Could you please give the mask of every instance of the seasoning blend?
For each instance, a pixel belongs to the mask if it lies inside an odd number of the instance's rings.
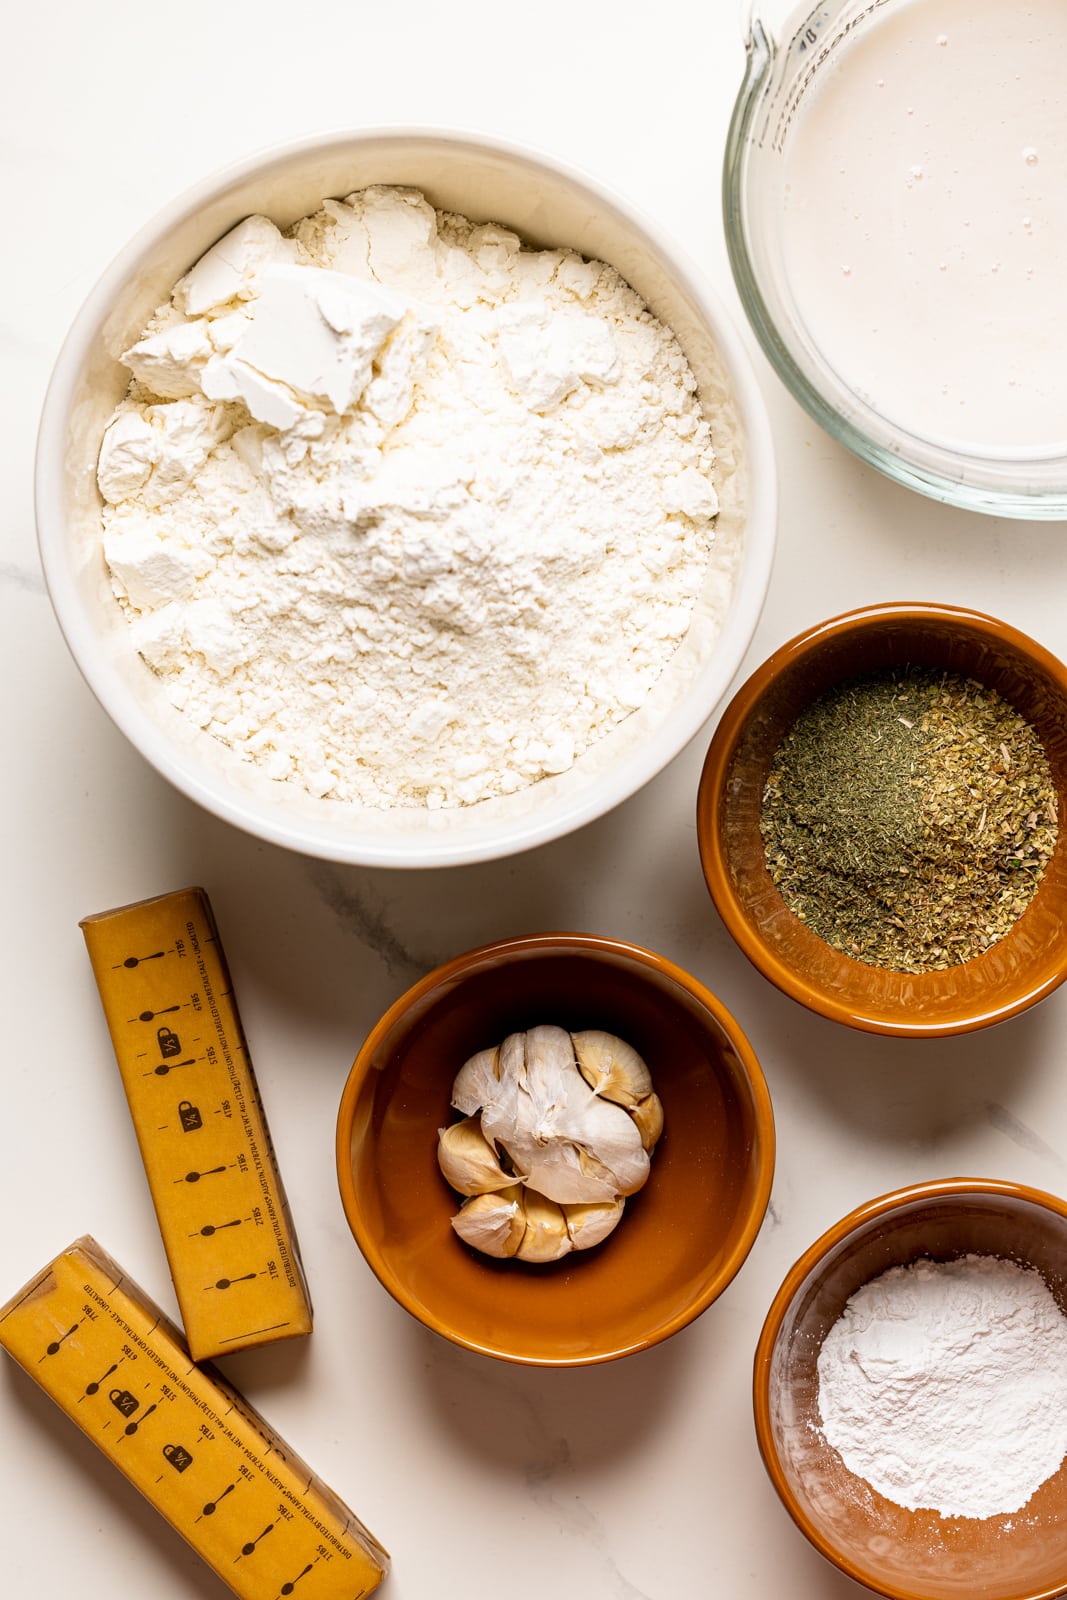
[[[980,955],[1008,932],[1032,900],[1055,845],[1058,829],[1057,800],[1048,761],[1036,732],[997,692],[961,674],[935,668],[907,667],[851,678],[822,695],[798,717],[775,753],[764,792],[760,824],[769,872],[790,909],[832,947],[867,964],[910,973],[942,970]]]

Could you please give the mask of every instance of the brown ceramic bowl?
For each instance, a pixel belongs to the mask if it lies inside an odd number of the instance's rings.
[[[1039,1270],[1061,1307],[1067,1312],[1067,1202],[1015,1183],[961,1178],[917,1185],[870,1201],[836,1224],[805,1253],[788,1274],[772,1304],[757,1347],[754,1369],[754,1410],[758,1445],[773,1485],[796,1524],[820,1553],[852,1578],[892,1600],[1040,1600],[1067,1593],[1067,1465],[1038,1489],[1021,1514],[983,1518],[943,1518],[934,1511],[907,1511],[891,1503],[848,1470],[820,1433],[817,1362],[823,1340],[853,1292],[888,1268],[924,1257],[943,1261],[969,1253],[998,1255]]]
[[[773,1120],[768,1090],[750,1045],[722,1003],[671,961],[631,944],[582,934],[545,934],[509,939],[459,956],[420,980],[383,1015],[360,1050],[344,1090],[337,1127],[338,1176],[344,1209],[356,1241],[381,1283],[415,1318],[460,1346],[511,1361],[544,1366],[574,1366],[606,1361],[655,1345],[693,1320],[725,1289],[741,1266],[760,1228],[769,1198],[774,1158]],[[620,1224],[602,1244],[547,1265],[495,1260],[462,1244],[449,1225],[460,1201],[441,1176],[436,1160],[437,1130],[455,1118],[449,1102],[455,1073],[471,1054],[500,1042],[508,1033],[550,1021],[571,1029],[602,1028],[626,1039],[645,1056],[664,1107],[665,1125],[646,1185],[628,1200]]]
[[[744,953],[772,983],[803,1005],[835,1021],[882,1034],[930,1038],[977,1029],[1019,1013],[1052,992],[1067,973],[1067,668],[1039,644],[1007,625],[983,614],[945,605],[901,603],[872,606],[824,622],[784,644],[742,685],[719,721],[703,767],[697,806],[698,840],[705,879],[720,916]],[[991,686],[1032,724],[1043,742],[1059,797],[1060,838],[1033,901],[1007,934],[981,956],[941,972],[911,975],[853,960],[831,947],[791,913],[769,876],[759,826],[763,791],[775,750],[799,713],[811,702],[844,678],[903,665],[947,667]]]

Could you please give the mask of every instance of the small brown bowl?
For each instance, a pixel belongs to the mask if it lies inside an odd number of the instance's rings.
[[[781,646],[742,686],[723,713],[707,753],[698,792],[697,831],[704,876],[720,916],[745,955],[777,988],[817,1013],[850,1026],[891,1036],[936,1037],[978,1029],[1019,1013],[1048,995],[1067,975],[1067,668],[1038,643],[990,616],[946,605],[893,603],[868,607],[825,621]],[[792,913],[770,878],[759,827],[763,793],[775,750],[799,714],[832,686],[853,676],[903,665],[945,667],[991,686],[1033,726],[1045,747],[1057,792],[1060,830],[1056,849],[1030,905],[1005,936],[981,955],[945,970],[914,975],[856,961],[831,947]]]
[[[1061,1308],[1067,1312],[1067,1203],[1054,1196],[1011,1182],[960,1178],[920,1184],[870,1201],[845,1217],[814,1243],[789,1272],[771,1306],[757,1346],[754,1367],[755,1428],[761,1455],[774,1487],[795,1523],[819,1552],[855,1580],[894,1600],[1045,1600],[1067,1593],[1067,1466],[1063,1466],[1039,1488],[1020,1514],[979,1519],[941,1516],[935,1511],[909,1511],[891,1503],[850,1471],[823,1436],[819,1411],[817,1362],[823,1340],[854,1292],[887,1269],[925,1257],[942,1262],[970,1253],[1008,1258],[1039,1271]]]
[[[756,1238],[768,1204],[774,1160],[773,1116],[766,1084],[751,1047],[722,1003],[671,961],[631,944],[582,934],[546,934],[505,940],[461,955],[421,979],[384,1014],[360,1049],[343,1093],[337,1127],[337,1168],[343,1206],[354,1237],[380,1282],[415,1318],[460,1346],[510,1361],[543,1366],[575,1366],[607,1361],[659,1343],[697,1317],[731,1282]],[[449,1103],[454,1077],[468,1056],[541,1022],[611,1031],[628,1040],[645,1057],[664,1108],[664,1128],[645,1187],[629,1199],[618,1227],[602,1244],[547,1265],[496,1260],[467,1247],[449,1224],[460,1202],[438,1170],[437,1131],[456,1117]]]

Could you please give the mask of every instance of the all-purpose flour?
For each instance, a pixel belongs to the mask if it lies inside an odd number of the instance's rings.
[[[996,1257],[969,1255],[943,1264],[924,1260],[888,1271],[856,1291],[827,1335],[818,1360],[819,1406],[825,1439],[838,1450],[848,1468],[895,1504],[911,1509],[933,1509],[945,1516],[983,1518],[1019,1511],[1067,1454],[1067,1322],[1039,1272]]]
[[[613,269],[566,251],[524,249],[513,232],[437,212],[413,190],[372,188],[325,206],[284,236],[263,216],[242,223],[195,266],[125,359],[135,379],[104,437],[99,463],[106,557],[137,648],[187,717],[277,778],[297,781],[314,794],[380,806],[468,804],[559,772],[644,700],[685,633],[714,552],[713,440],[680,346]],[[729,592],[729,556],[722,556],[722,593]]]

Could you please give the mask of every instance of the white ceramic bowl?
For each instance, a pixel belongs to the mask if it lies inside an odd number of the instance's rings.
[[[775,534],[776,494],[769,425],[747,354],[721,305],[693,269],[626,205],[586,177],[526,150],[479,138],[426,129],[382,128],[320,136],[253,157],[203,182],[165,208],[123,249],[78,314],[57,361],[44,406],[38,442],[36,500],[39,542],[48,589],[67,643],[90,688],[119,728],[165,778],[208,810],[254,835],[319,858],[378,866],[438,866],[498,858],[554,839],[608,811],[651,779],[692,739],[719,704],[754,632],[769,579]],[[732,595],[724,617],[715,583],[700,597],[689,633],[649,700],[565,772],[511,795],[452,810],[370,809],[308,796],[292,785],[275,782],[188,722],[168,701],[161,682],[133,651],[104,567],[95,465],[104,428],[129,379],[118,359],[185,271],[216,239],[249,213],[264,212],[283,227],[318,209],[324,197],[339,197],[371,184],[415,185],[439,208],[510,226],[532,245],[569,247],[612,263],[681,340],[712,419],[719,460],[719,542],[738,553]]]

